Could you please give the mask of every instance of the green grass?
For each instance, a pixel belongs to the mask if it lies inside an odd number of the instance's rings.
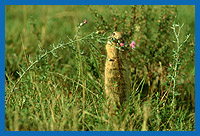
[[[194,50],[190,50],[189,47],[194,46],[195,32],[194,26],[195,22],[194,6],[177,6],[177,15],[175,23],[185,24],[181,33],[180,42],[186,34],[191,34],[189,40],[185,43],[181,49],[177,51],[177,43],[173,43],[175,35],[170,31],[171,39],[166,39],[169,47],[174,49],[175,53],[171,51],[171,55],[178,53],[181,63],[175,58],[158,59],[162,62],[162,67],[171,78],[165,77],[165,82],[159,88],[165,86],[164,90],[158,91],[151,91],[148,85],[150,78],[136,62],[141,64],[146,58],[140,60],[136,54],[140,51],[136,49],[129,54],[130,59],[131,81],[131,86],[129,99],[121,108],[116,110],[116,115],[111,117],[108,113],[104,90],[104,69],[106,53],[105,52],[105,45],[107,41],[107,37],[114,29],[105,30],[105,34],[96,34],[97,26],[104,27],[104,25],[100,25],[101,19],[94,17],[94,13],[89,10],[88,6],[6,6],[5,29],[5,97],[6,101],[5,108],[5,125],[6,131],[77,131],[139,131],[143,130],[156,131],[195,131],[195,100],[194,96],[195,86],[195,65]],[[107,20],[108,24],[113,24],[109,6],[90,6],[94,9]],[[132,37],[139,44],[138,48],[142,47],[144,37],[138,38],[140,34],[150,36],[152,39],[149,47],[153,48],[152,40],[156,35],[148,35],[146,28],[140,32],[133,32],[136,34]],[[154,24],[160,19],[159,16],[163,16],[163,6],[151,6],[153,10],[152,14],[157,20],[149,20],[148,25]],[[119,13],[121,13],[125,10],[131,10],[130,6],[110,6],[114,9],[117,8]],[[88,23],[80,28],[76,27],[86,18]],[[156,26],[148,27],[152,33],[157,33]],[[172,63],[172,68],[168,67],[168,62]],[[120,25],[119,30],[125,30]],[[178,75],[174,79],[174,73]],[[135,65],[138,69],[134,71]],[[148,47],[145,51],[151,50]],[[140,9],[136,12],[140,14]],[[176,66],[177,70],[172,69]],[[49,50],[48,54],[44,53]],[[119,18],[124,15],[121,14]]]

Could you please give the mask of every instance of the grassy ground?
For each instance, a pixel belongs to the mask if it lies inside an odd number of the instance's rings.
[[[79,131],[83,130],[96,131],[111,131],[115,130],[130,131],[150,130],[151,131],[195,131],[195,99],[194,95],[195,87],[194,43],[195,31],[195,11],[194,6],[189,6],[177,6],[176,20],[170,22],[185,24],[181,33],[181,40],[185,35],[190,34],[190,38],[188,40],[179,51],[176,47],[181,45],[173,42],[175,35],[170,31],[168,37],[165,42],[171,52],[170,56],[179,56],[180,60],[169,56],[162,58],[162,55],[158,55],[158,61],[152,62],[152,66],[160,61],[168,76],[164,77],[166,82],[158,86],[161,90],[151,90],[148,84],[155,80],[145,73],[138,63],[143,65],[143,60],[147,60],[144,64],[150,61],[144,57],[142,59],[135,56],[141,51],[137,50],[130,53],[131,85],[130,95],[128,100],[121,108],[116,111],[116,115],[111,118],[108,114],[104,91],[104,83],[105,45],[107,41],[107,37],[114,29],[108,29],[106,34],[97,35],[96,30],[102,30],[106,31],[105,24],[101,24],[102,19],[100,15],[102,15],[108,24],[113,24],[112,15],[116,8],[120,14],[126,9],[128,14],[131,10],[131,6],[59,6],[6,6],[5,29],[5,74],[5,97],[6,101],[5,108],[5,125],[6,131],[25,131],[29,130],[34,131]],[[152,15],[147,12],[145,5],[145,11],[137,10],[132,14],[139,14],[138,16],[142,18],[136,25],[146,30],[135,31],[134,40],[139,44],[138,48],[143,48],[142,44],[150,46],[144,52],[149,55],[148,51],[154,48],[153,43],[158,44],[152,37],[149,42],[147,36],[156,37],[148,32],[156,33],[157,28],[152,25],[165,18],[164,12],[169,12],[165,6],[166,11],[163,11],[164,6],[151,6],[152,10]],[[76,27],[86,18],[88,22],[82,28]],[[146,20],[147,26],[150,25],[149,30],[141,25],[143,20]],[[125,31],[124,27],[118,27],[119,31]],[[139,33],[147,37],[138,38]],[[149,20],[150,16],[156,20]],[[168,68],[171,61],[172,68]],[[97,14],[90,10],[91,7]],[[142,39],[147,39],[145,44]],[[119,14],[119,18],[124,16]],[[141,14],[146,14],[143,18]],[[175,67],[180,68],[175,71]],[[150,92],[147,96],[145,92]],[[160,36],[165,34],[159,33]],[[171,29],[170,25],[167,29]],[[175,50],[173,52],[170,48]],[[168,52],[162,53],[167,54]]]

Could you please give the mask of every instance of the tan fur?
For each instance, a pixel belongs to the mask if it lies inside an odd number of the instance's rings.
[[[108,41],[106,46],[107,56],[105,67],[105,90],[107,98],[110,100],[112,106],[113,105],[115,101],[116,104],[118,108],[123,102],[127,100],[129,91],[129,71],[127,57],[127,51],[122,51],[116,48],[115,46],[120,47],[119,43],[113,41]],[[114,32],[112,36],[112,38],[116,38],[117,40],[122,39],[122,33],[118,32]]]

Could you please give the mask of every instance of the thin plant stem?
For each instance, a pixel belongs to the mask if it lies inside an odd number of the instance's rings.
[[[175,24],[171,27],[172,29],[176,39],[176,41],[174,41],[176,44],[176,50],[174,50],[174,63],[175,61],[173,68],[173,75],[171,76],[172,84],[173,84],[172,89],[172,93],[173,95],[172,100],[172,104],[171,102],[173,109],[173,113],[175,110],[175,101],[176,101],[175,97],[176,93],[175,91],[177,78],[177,74],[178,66],[179,66],[181,61],[180,58],[180,52],[183,45],[188,39],[191,36],[189,35],[188,34],[183,42],[180,42],[180,36],[181,30],[184,25],[183,23],[181,26],[177,24]],[[178,27],[178,31],[177,28],[177,26]],[[177,30],[177,33],[176,31]]]
[[[89,37],[94,35],[95,34],[93,31],[92,33],[82,38],[74,40],[74,41],[69,42],[65,44],[60,44],[52,49],[53,50],[47,51],[36,60],[33,62],[31,62],[30,66],[27,66],[29,67],[25,70],[23,72],[20,76],[16,83],[14,84],[13,88],[12,88],[10,93],[5,103],[7,106],[7,104],[9,101],[11,97],[14,92],[15,89],[20,82],[22,78],[26,75],[31,68],[39,62],[45,57],[50,54],[54,54],[54,51],[59,50],[57,49],[63,48],[68,45],[71,44],[75,43],[76,42],[81,41]]]

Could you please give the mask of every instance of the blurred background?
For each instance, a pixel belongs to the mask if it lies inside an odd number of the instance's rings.
[[[103,99],[103,83],[105,56],[106,56],[105,45],[107,41],[106,37],[110,35],[113,31],[122,31],[128,35],[127,44],[134,40],[136,43],[136,49],[129,53],[131,76],[131,84],[133,93],[137,87],[141,89],[141,83],[145,80],[142,93],[145,97],[150,95],[152,100],[152,107],[157,107],[156,101],[161,101],[166,94],[167,86],[171,86],[171,81],[167,77],[170,72],[170,65],[173,65],[173,50],[177,46],[173,42],[175,39],[171,27],[174,23],[182,25],[184,23],[183,31],[179,39],[183,39],[186,35],[190,34],[190,38],[180,52],[181,64],[177,72],[177,81],[176,85],[177,93],[177,117],[180,111],[180,116],[183,117],[181,111],[185,111],[183,120],[174,119],[169,121],[171,109],[165,109],[159,108],[164,111],[158,114],[157,109],[153,109],[151,116],[156,115],[160,119],[149,121],[150,130],[194,130],[195,94],[195,6],[191,5],[164,6],[160,5],[155,6],[151,5],[144,6],[140,5],[133,6],[129,5],[95,5],[93,6],[80,5],[7,5],[5,9],[5,82],[6,99],[11,89],[19,78],[18,71],[24,71],[20,68],[26,68],[30,65],[29,58],[37,58],[41,53],[40,48],[47,50],[52,49],[52,44],[66,43],[73,39],[77,32],[77,28],[85,18],[88,23],[82,27],[79,33],[81,38],[91,33],[104,31],[105,33],[100,34],[100,40],[92,39],[87,39],[82,43],[72,44],[78,49],[80,45],[79,54],[74,53],[70,47],[56,52],[59,57],[49,56],[42,61],[27,74],[16,88],[16,91],[6,107],[6,130],[70,130],[70,124],[68,128],[64,124],[62,129],[54,127],[45,127],[45,117],[53,118],[50,122],[55,123],[59,123],[65,113],[60,113],[59,108],[55,107],[55,113],[48,114],[47,110],[51,113],[48,101],[60,95],[66,97],[72,94],[73,98],[78,100],[83,97],[82,92],[83,87],[76,83],[75,81],[82,83],[86,80],[87,87],[93,92]],[[90,111],[95,115],[101,116],[100,104],[102,99],[93,98],[89,92],[86,96],[86,105],[91,106],[95,100],[96,104],[92,109],[96,109],[96,111]],[[103,123],[100,128],[95,128],[95,120],[88,117],[88,123],[92,120],[93,126],[85,129],[87,125],[79,125],[73,130],[105,130]],[[123,130],[141,130],[140,125],[134,125],[143,123],[133,121],[132,127]],[[53,73],[61,73],[74,80],[63,79],[52,74]],[[45,102],[43,103],[47,113],[40,113],[41,107],[42,97]],[[49,86],[53,86],[58,83],[58,88],[49,94]],[[160,83],[161,80],[154,82],[159,76],[165,79]],[[178,122],[176,127],[171,127],[175,120]],[[163,70],[160,76],[158,70],[161,66]],[[138,114],[136,118],[142,119],[142,114]],[[65,112],[72,118],[71,111]],[[178,123],[185,120],[183,127]],[[80,77],[80,63],[82,70],[82,76]],[[158,84],[159,89],[151,84]],[[146,100],[141,95],[141,102]],[[61,115],[54,118],[54,114]],[[13,123],[18,119],[18,124]],[[134,96],[139,96],[137,92]],[[63,104],[58,103],[58,107]],[[83,54],[82,58],[78,55]],[[170,101],[165,100],[166,104]],[[56,99],[54,104],[56,105],[57,101]],[[35,117],[38,120],[34,121]],[[160,126],[155,128],[153,126]],[[188,122],[190,123],[187,127]]]

